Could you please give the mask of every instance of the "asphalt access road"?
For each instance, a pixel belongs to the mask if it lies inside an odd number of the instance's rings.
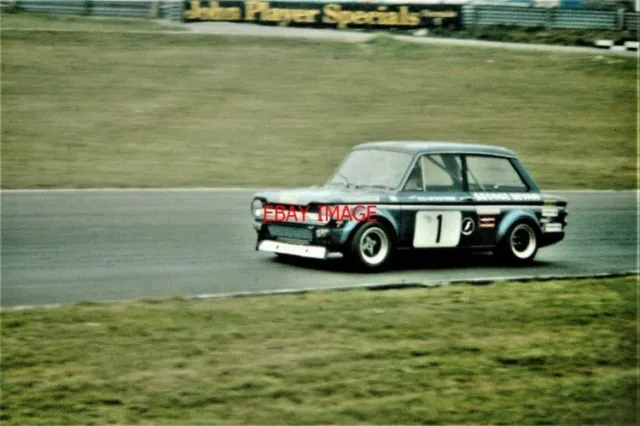
[[[353,30],[346,30],[288,27],[268,26],[242,23],[220,22],[210,22],[178,23],[164,20],[159,22],[176,27],[183,27],[188,31],[164,30],[157,31],[120,29],[110,30],[91,30],[91,32],[105,33],[152,34],[169,34],[186,36],[207,34],[214,35],[247,36],[311,39],[330,41],[339,41],[356,43],[368,41],[377,35],[376,34]],[[392,35],[395,39],[413,43],[452,46],[483,48],[494,48],[529,51],[594,54],[605,56],[621,56],[634,57],[639,55],[637,51],[602,49],[591,47],[568,46],[526,43],[502,42],[468,39],[461,39],[404,35]],[[11,28],[1,30],[5,32],[15,31],[28,32],[37,31],[60,32],[85,32],[90,31],[85,29],[49,29],[45,30],[35,27],[30,28]]]
[[[298,38],[316,39],[330,41],[361,42],[367,41],[376,36],[376,34],[353,30],[346,30],[288,27],[258,25],[247,23],[217,22],[195,22],[182,24],[188,31],[180,34],[210,34],[223,35]],[[436,37],[426,37],[406,35],[391,35],[395,39],[413,43],[480,48],[495,48],[565,53],[579,53],[621,56],[637,56],[639,52],[602,49],[591,47],[567,46],[542,44],[502,42],[468,39],[460,39]]]
[[[339,286],[359,284],[424,283],[453,279],[624,272],[636,269],[637,209],[635,192],[567,193],[570,210],[568,236],[559,245],[540,250],[535,266],[520,269],[506,268],[495,263],[487,256],[473,256],[465,259],[413,257],[404,261],[391,271],[379,274],[359,274],[348,271],[342,261],[281,263],[271,254],[254,251],[255,237],[249,207],[253,191],[186,190],[124,191],[2,192],[1,306],[11,306],[159,297]]]

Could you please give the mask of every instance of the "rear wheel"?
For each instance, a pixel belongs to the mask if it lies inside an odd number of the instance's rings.
[[[376,222],[374,223],[368,223],[359,228],[354,235],[351,241],[348,258],[355,262],[362,269],[370,271],[378,271],[384,269],[389,263],[392,256],[393,244],[390,232],[384,226]]]
[[[526,222],[518,222],[512,226],[504,237],[498,254],[508,263],[516,265],[523,265],[532,263],[538,251],[538,237],[536,232],[532,225]]]

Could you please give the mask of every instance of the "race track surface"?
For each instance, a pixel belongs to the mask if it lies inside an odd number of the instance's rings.
[[[132,191],[2,192],[2,307],[29,305],[158,297],[339,286],[360,284],[423,283],[453,279],[624,272],[636,269],[637,211],[635,192],[565,193],[570,202],[568,236],[560,245],[540,250],[535,266],[522,269],[505,268],[493,262],[491,257],[481,255],[463,259],[428,259],[418,256],[404,261],[391,271],[380,274],[359,274],[348,271],[342,261],[281,263],[269,254],[254,251],[255,239],[249,207],[253,191],[196,190],[192,191],[162,190]]]

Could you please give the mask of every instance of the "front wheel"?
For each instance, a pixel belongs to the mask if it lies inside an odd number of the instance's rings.
[[[538,251],[538,239],[536,231],[529,223],[523,222],[519,222],[512,226],[504,237],[498,254],[509,264],[518,265],[524,265],[532,263]]]
[[[351,241],[348,258],[356,262],[361,269],[372,271],[376,271],[381,270],[388,265],[392,256],[393,246],[392,239],[390,233],[385,227],[378,223],[367,223],[357,230]]]

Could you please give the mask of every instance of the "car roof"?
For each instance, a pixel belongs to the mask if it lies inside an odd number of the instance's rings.
[[[453,142],[427,141],[378,141],[376,142],[367,142],[355,146],[354,149],[382,149],[400,151],[406,152],[414,154],[419,153],[443,153],[474,154],[489,155],[507,157],[517,157],[517,153],[502,147],[489,145]]]

